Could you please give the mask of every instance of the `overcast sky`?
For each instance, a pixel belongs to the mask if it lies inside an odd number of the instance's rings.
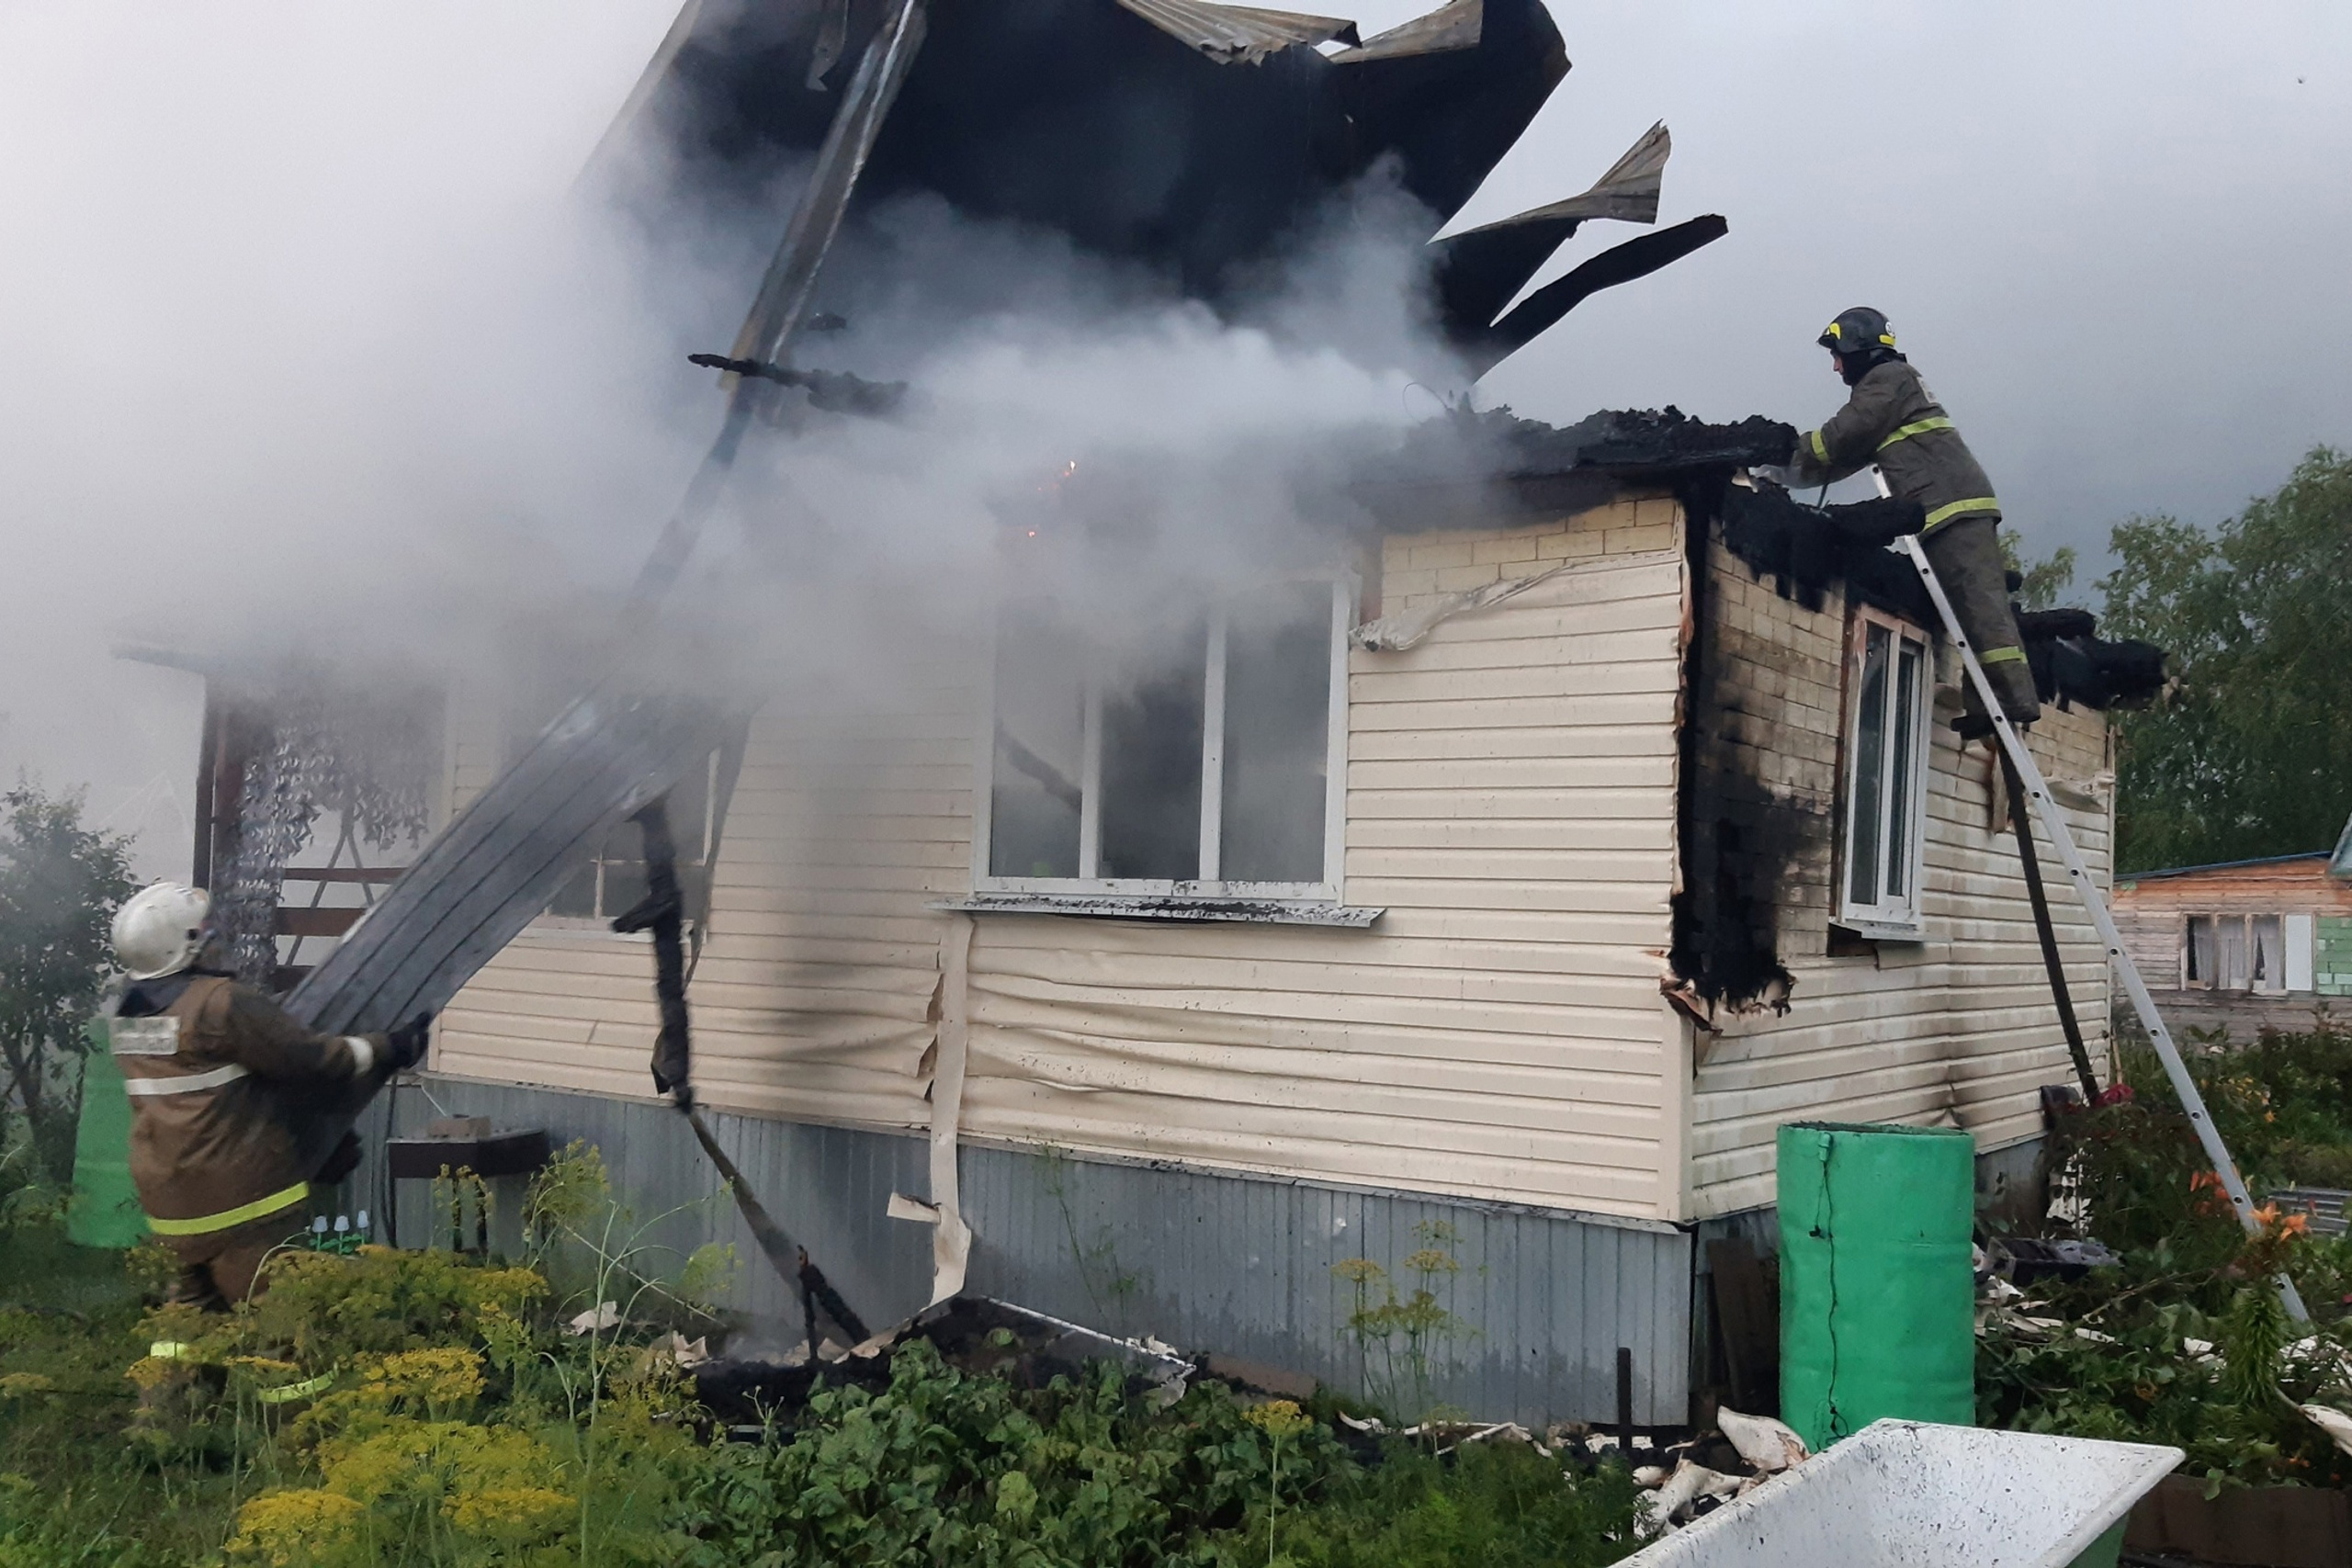
[[[1730,237],[1653,278],[1599,297],[1487,379],[1485,399],[1565,423],[1597,407],[1676,404],[1699,416],[1818,422],[1843,395],[1812,339],[1840,307],[1879,306],[1985,461],[2030,556],[2065,543],[2097,553],[2115,520],[2153,510],[2211,523],[2269,487],[2313,444],[2352,445],[2352,6],[2321,5],[1649,4],[1554,6],[1576,69],[1462,220],[1479,222],[1579,190],[1656,118],[1674,130],[1663,220],[1722,212]],[[518,211],[554,200],[672,19],[673,0],[273,0],[273,4],[0,0],[0,773],[90,783],[100,819],[145,830],[164,867],[182,840],[194,739],[190,680],[110,661],[111,638],[170,639],[147,592],[134,626],[111,615],[127,584],[180,570],[197,599],[214,592],[189,552],[258,552],[300,536],[289,491],[321,487],[281,452],[240,467],[241,426],[298,412],[338,381],[413,353],[463,378],[463,355],[378,340],[388,297],[413,311],[496,259]],[[605,439],[577,467],[615,522],[573,542],[630,559],[656,526],[675,475]],[[1555,271],[1632,231],[1598,224],[1573,242]],[[1385,0],[1355,8],[1369,33],[1422,7]],[[429,448],[431,410],[378,441]],[[215,493],[183,513],[171,478],[181,468]],[[281,533],[239,531],[240,513],[271,514]],[[448,465],[430,480],[454,493],[468,473]]]

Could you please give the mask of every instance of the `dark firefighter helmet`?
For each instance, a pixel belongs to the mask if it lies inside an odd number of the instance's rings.
[[[1894,350],[1896,341],[1887,319],[1882,312],[1868,307],[1857,307],[1841,311],[1825,330],[1817,340],[1820,344],[1841,355],[1864,354],[1871,350]]]

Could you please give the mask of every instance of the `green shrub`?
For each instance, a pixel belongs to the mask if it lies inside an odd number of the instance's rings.
[[[789,1441],[730,1452],[704,1477],[688,1527],[703,1542],[695,1564],[886,1564],[931,1562],[982,1565],[1209,1563],[1224,1561],[1213,1534],[1240,1528],[1272,1499],[1271,1440],[1221,1384],[1194,1387],[1172,1409],[1159,1411],[1110,1364],[1026,1394],[996,1377],[973,1376],[945,1366],[932,1347],[917,1341],[898,1350],[888,1388],[876,1394],[848,1387],[819,1392]],[[1282,1486],[1294,1507],[1351,1462],[1326,1427],[1289,1436]]]
[[[1401,1442],[1372,1463],[1290,1401],[1244,1404],[1221,1383],[1201,1382],[1174,1404],[1107,1364],[1035,1390],[948,1365],[926,1341],[899,1346],[881,1390],[826,1386],[759,1443],[718,1442],[655,1334],[701,1305],[728,1260],[712,1253],[656,1279],[591,1149],[562,1156],[530,1208],[533,1265],[501,1268],[438,1252],[286,1253],[272,1264],[270,1291],[230,1314],[142,1309],[131,1273],[156,1274],[155,1259],[83,1252],[36,1228],[0,1238],[0,1568],[73,1562],[118,1568],[549,1567],[567,1565],[1006,1564],[1006,1568],[1252,1568],[1258,1564],[1601,1564],[1634,1549],[1634,1495],[1620,1471],[1578,1480],[1522,1444],[1439,1460]],[[621,1324],[587,1334],[563,1330],[575,1307],[617,1299]]]
[[[2352,1243],[2308,1235],[2300,1217],[2266,1210],[2262,1235],[2249,1238],[2151,1051],[2126,1052],[2135,1100],[2067,1117],[2052,1141],[2053,1160],[2077,1173],[2092,1232],[2120,1254],[2122,1262],[2075,1284],[2035,1283],[2029,1315],[2057,1322],[2052,1329],[1996,1314],[1978,1343],[1978,1418],[1987,1426],[2181,1447],[2190,1473],[2250,1484],[2352,1484],[2352,1461],[2293,1406],[2313,1401],[2352,1411],[2352,1368],[2343,1330],[2352,1276]],[[2256,1193],[2315,1169],[2310,1152],[2352,1145],[2352,1038],[2326,1033],[2269,1037],[2243,1049],[2194,1041],[2189,1067],[2219,1131]],[[2272,1281],[2281,1270],[2290,1276],[2315,1319],[2309,1326],[2288,1321]],[[2309,1338],[2304,1353],[2284,1348]]]

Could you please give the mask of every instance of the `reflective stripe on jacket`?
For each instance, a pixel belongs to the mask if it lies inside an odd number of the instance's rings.
[[[267,1216],[303,1201],[316,1167],[315,1139],[305,1134],[322,1099],[344,1099],[378,1080],[387,1051],[380,1037],[325,1037],[304,1027],[262,993],[224,976],[185,973],[133,986],[110,1022],[111,1048],[122,1070],[132,1110],[130,1168],[142,1206],[159,1235],[203,1235]]]
[[[2000,513],[1989,479],[1920,376],[1907,362],[1892,358],[1872,367],[1852,389],[1848,403],[1817,430],[1801,435],[1791,464],[1801,485],[1815,485],[1841,479],[1875,461],[1894,498],[1920,503],[1927,513],[1923,533],[1960,516]]]

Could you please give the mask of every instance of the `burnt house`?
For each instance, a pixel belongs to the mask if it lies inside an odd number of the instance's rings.
[[[1991,756],[1954,739],[1959,674],[1912,576],[1883,547],[1921,519],[1893,503],[1809,509],[1744,477],[1791,450],[1786,425],[1607,412],[1564,430],[1463,405],[1347,466],[1309,505],[1329,526],[1115,610],[1042,588],[1087,531],[1008,529],[993,581],[903,581],[939,615],[897,646],[888,683],[775,681],[740,713],[600,684],[543,730],[483,693],[449,694],[429,845],[293,1001],[338,1030],[439,1009],[428,1088],[385,1111],[410,1131],[438,1107],[597,1143],[635,1206],[680,1244],[752,1236],[718,1199],[718,1148],[870,1325],[961,1290],[1360,1387],[1398,1353],[1366,1309],[1426,1286],[1444,1313],[1425,1351],[1440,1400],[1532,1423],[1609,1416],[1625,1366],[1637,1422],[1679,1423],[1716,1377],[1709,1244],[1770,1245],[1775,1127],[1795,1118],[1948,1123],[1975,1135],[1989,1188],[2030,1168],[2041,1089],[2072,1074]],[[621,119],[674,133],[698,189],[726,202],[814,151],[814,170],[733,353],[729,424],[639,582],[641,605],[669,591],[739,442],[774,427],[742,387],[831,385],[785,361],[812,302],[858,313],[857,271],[817,273],[833,230],[865,260],[854,189],[919,191],[1152,266],[1208,306],[1320,197],[1380,164],[1441,220],[1453,215],[1568,69],[1559,35],[1538,0],[1464,0],[1363,41],[1342,22],[1182,0],[812,0],[763,8],[687,7]],[[1634,280],[1725,232],[1703,217],[1604,249],[1513,304],[1538,268],[1588,220],[1657,220],[1662,127],[1577,197],[1422,246],[1440,337],[1474,378],[1597,289]],[[2152,691],[2161,659],[2069,612],[2026,623],[2046,709],[2031,743],[2101,876],[2111,840],[2109,707]],[[626,818],[665,796],[688,950],[693,1122],[651,1082],[660,933],[616,932],[660,864]],[[2109,981],[2100,946],[2060,886],[2056,941],[2099,1048]],[[793,1287],[754,1264],[738,1303],[752,1316],[797,1319]]]
[[[1450,418],[1356,488],[1370,532],[1325,562],[1276,562],[1240,592],[1203,600],[1139,660],[1107,629],[1036,602],[1018,561],[962,626],[942,627],[897,701],[781,694],[684,789],[678,818],[695,896],[694,1091],[731,1157],[870,1322],[911,1313],[943,1282],[1348,1383],[1365,1371],[1347,1263],[1363,1258],[1408,1290],[1419,1257],[1460,1332],[1440,1353],[1445,1398],[1498,1416],[1601,1418],[1613,1407],[1616,1350],[1632,1349],[1639,1419],[1675,1422],[1708,1381],[1706,1241],[1735,1235],[1769,1246],[1776,1125],[1817,1118],[1959,1125],[1975,1135],[1989,1184],[2030,1168],[2041,1088],[2071,1074],[1989,754],[1954,738],[1959,671],[1886,539],[1917,521],[1883,503],[1817,511],[1748,487],[1741,467],[1787,448],[1785,426],[1702,426],[1668,412],[1553,428],[1501,413]],[[716,1178],[645,1072],[659,1023],[645,941],[605,926],[642,883],[626,832],[447,1006],[430,1066],[440,1104],[597,1141],[647,1211],[710,1192]],[[2111,841],[2109,705],[2146,695],[2161,661],[2069,615],[2026,621],[2048,707],[2030,741],[2095,867]],[[2058,874],[2051,893],[2073,994],[2103,1050],[2108,976],[2099,944]],[[451,811],[502,766],[503,720],[452,705]],[[752,1269],[744,1306],[788,1316],[783,1286]],[[934,1242],[967,1225],[968,1257]]]

